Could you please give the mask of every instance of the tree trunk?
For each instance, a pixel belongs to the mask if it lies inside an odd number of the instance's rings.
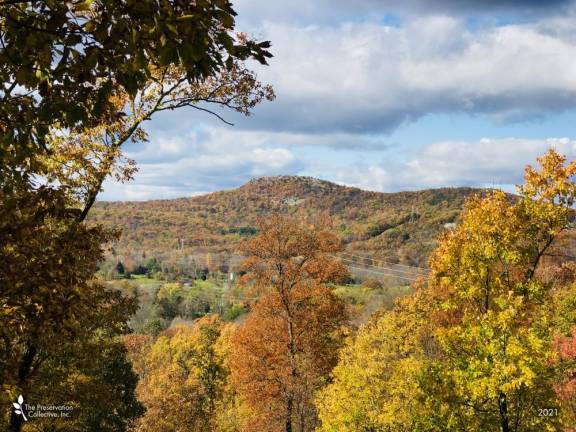
[[[292,423],[293,401],[293,396],[291,395],[287,398],[286,409],[285,430],[285,432],[292,432]]]
[[[9,430],[11,432],[20,432],[22,427],[23,420],[22,416],[18,415],[13,411],[12,411],[10,419],[10,423]]]
[[[501,428],[502,432],[510,432],[509,420],[508,415],[508,411],[507,398],[505,394],[501,393],[499,397],[499,402],[498,400],[501,423]]]
[[[37,351],[33,343],[29,342],[27,345],[26,350],[20,364],[18,372],[18,380],[17,385],[21,392],[24,388],[30,376],[32,371],[32,367]],[[10,420],[9,432],[20,432],[23,424],[23,416],[16,414],[12,409]]]
[[[294,391],[297,375],[298,375],[296,361],[296,350],[292,317],[289,307],[287,307],[286,310],[288,318],[287,328],[288,332],[288,352],[291,369],[291,373],[290,375],[291,379],[288,399],[287,398],[286,425],[285,432],[293,432],[292,422],[294,399]]]
[[[303,408],[302,404],[299,410],[299,428],[300,426],[299,432],[305,432],[306,430],[305,415],[304,410],[304,406]]]

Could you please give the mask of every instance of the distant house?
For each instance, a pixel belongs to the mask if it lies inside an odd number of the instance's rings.
[[[452,223],[447,223],[443,224],[443,227],[448,230],[452,230],[456,228],[456,223],[450,222]]]
[[[191,286],[193,282],[192,279],[187,278],[183,278],[178,281],[178,283],[181,285],[187,287]]]

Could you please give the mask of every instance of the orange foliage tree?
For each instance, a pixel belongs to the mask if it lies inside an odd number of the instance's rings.
[[[557,367],[559,371],[559,379],[555,386],[555,390],[558,395],[564,415],[572,425],[576,425],[576,326],[573,325],[570,336],[557,337],[556,346],[559,354],[559,358],[557,362]],[[565,429],[569,432],[575,431],[575,428]]]
[[[248,257],[243,265],[247,271],[243,281],[255,290],[264,294],[234,336],[231,357],[232,379],[248,415],[244,430],[272,431],[283,430],[287,432],[313,430],[317,423],[317,416],[313,401],[314,393],[325,384],[337,360],[337,352],[341,344],[347,315],[343,301],[334,295],[327,284],[345,279],[348,275],[346,268],[329,254],[338,251],[340,246],[336,237],[298,222],[288,217],[277,215],[259,224],[260,234],[245,243],[241,249]]]

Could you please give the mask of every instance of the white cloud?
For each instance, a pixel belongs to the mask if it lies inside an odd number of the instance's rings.
[[[124,184],[115,183],[111,180],[106,183],[100,199],[105,200],[168,198],[196,195],[203,192],[232,188],[244,183],[254,177],[283,174],[296,174],[304,168],[304,162],[298,158],[288,149],[270,145],[263,135],[249,132],[237,134],[227,129],[203,128],[184,137],[170,136],[155,136],[150,142],[126,154],[137,161],[139,169],[134,183]]]
[[[264,103],[255,109],[255,116],[246,119],[232,112],[220,112],[224,117],[236,124],[236,132],[241,129],[295,134],[364,135],[374,144],[373,135],[391,133],[402,125],[411,124],[427,114],[464,113],[483,116],[499,124],[549,116],[576,107],[576,15],[543,19],[535,23],[471,27],[465,19],[457,17],[427,15],[408,19],[399,28],[372,22],[344,22],[334,26],[301,25],[272,22],[262,24],[260,37],[272,40],[274,57],[270,67],[257,67],[260,80],[274,84],[278,97],[273,103]],[[217,121],[191,110],[163,113],[151,125],[174,136],[174,131],[199,124],[218,126]],[[334,147],[342,147],[342,139],[333,139]],[[356,139],[360,148],[367,143],[361,139]],[[327,142],[318,138],[319,146]]]
[[[274,84],[278,95],[277,100],[258,109],[256,117],[240,123],[241,127],[307,133],[330,132],[362,133],[390,132],[405,122],[411,122],[429,113],[465,113],[487,115],[498,121],[510,121],[551,114],[576,107],[576,21],[563,22],[562,31],[554,32],[542,22],[538,25],[512,25],[471,30],[458,18],[428,16],[411,20],[400,28],[367,23],[350,23],[332,27],[302,27],[268,23],[264,28],[265,37],[273,40],[275,57],[268,68],[260,69],[260,78]]]
[[[316,167],[297,157],[287,149],[270,146],[265,134],[250,133],[235,135],[238,141],[226,141],[227,134],[220,130],[203,131],[203,153],[198,153],[198,145],[191,140],[189,145],[196,146],[189,157],[161,162],[142,163],[135,184],[121,185],[108,183],[102,199],[140,200],[154,198],[172,198],[196,195],[213,191],[237,187],[252,178],[271,175],[298,175],[306,169],[308,173],[328,168],[321,176],[328,180],[365,189],[387,192],[453,186],[498,187],[513,191],[514,185],[521,183],[525,164],[536,164],[536,158],[552,147],[570,158],[576,158],[576,140],[567,138],[529,139],[510,138],[500,139],[485,138],[475,141],[442,141],[425,146],[404,159],[387,159],[380,163],[368,160],[339,166],[319,162]],[[186,153],[186,145],[182,144],[182,151]],[[297,141],[294,136],[284,135]]]
[[[503,187],[509,190],[522,181],[524,167],[528,164],[535,164],[538,156],[553,148],[572,159],[576,157],[576,141],[566,138],[551,138],[542,140],[509,138],[505,139],[489,139],[485,138],[474,142],[439,142],[424,147],[413,156],[402,162],[375,164],[357,164],[354,169],[347,168],[335,172],[332,179],[338,182],[370,190],[385,191],[393,191],[409,189],[420,189],[449,186],[491,186]]]
[[[155,128],[150,130],[150,140],[135,147],[126,147],[127,155],[141,163],[178,161],[183,158],[201,156],[207,153],[217,156],[226,155],[229,148],[234,148],[239,141],[246,148],[286,148],[295,149],[301,147],[322,147],[345,150],[354,149],[368,151],[385,149],[391,145],[387,137],[379,134],[358,134],[342,132],[332,132],[313,134],[297,132],[280,132],[261,130],[247,130],[234,127],[218,125],[203,125],[194,130],[178,129],[159,130]]]

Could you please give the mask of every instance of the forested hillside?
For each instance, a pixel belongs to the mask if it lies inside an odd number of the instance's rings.
[[[482,192],[475,188],[446,188],[411,192],[389,193],[371,192],[307,177],[280,176],[255,179],[237,189],[188,198],[139,202],[100,202],[95,205],[89,217],[92,222],[122,229],[122,237],[114,247],[115,253],[122,256],[130,254],[164,255],[174,250],[203,253],[232,251],[242,238],[256,234],[256,220],[273,212],[286,212],[314,222],[322,218],[329,222],[332,232],[342,239],[347,251],[366,251],[378,259],[413,265],[426,265],[427,256],[433,248],[439,233],[456,221],[466,197]]]

